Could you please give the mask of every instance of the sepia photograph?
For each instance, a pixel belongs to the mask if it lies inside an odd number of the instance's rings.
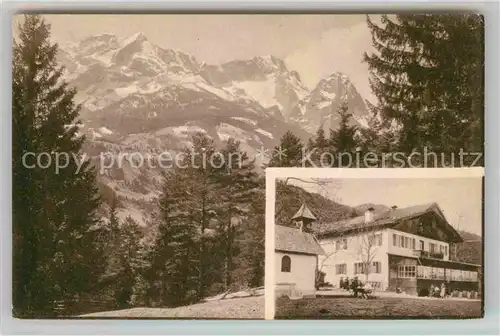
[[[268,217],[269,234],[274,234],[274,271],[275,319],[317,319],[478,318],[482,317],[483,281],[483,232],[482,228],[483,186],[481,171],[459,173],[460,177],[428,172],[426,177],[419,172],[412,176],[413,169],[406,170],[406,176],[394,178],[390,169],[379,169],[377,174],[364,173],[362,169],[348,178],[342,178],[334,168],[330,174],[323,172],[319,175],[302,170],[299,174],[290,169],[283,173],[277,169],[274,195],[266,195],[269,203],[273,197],[275,208],[274,219]]]
[[[269,237],[266,233],[266,172],[272,167],[353,168],[410,168],[482,167],[484,162],[484,16],[470,12],[432,14],[378,15],[348,14],[113,14],[29,13],[12,16],[12,316],[21,319],[268,319],[268,280],[266,250]],[[286,197],[277,224],[278,254],[283,261],[279,290],[285,295],[277,317],[318,316],[345,315],[345,310],[321,306],[330,293],[358,306],[373,302],[383,308],[403,296],[411,302],[425,289],[437,294],[444,282],[450,298],[460,298],[460,310],[451,299],[440,302],[460,316],[480,316],[480,260],[453,259],[452,246],[480,239],[477,218],[456,219],[457,205],[447,205],[440,194],[420,200],[420,188],[400,179],[402,193],[416,198],[382,198],[383,192],[358,200],[343,195],[353,186],[324,186],[338,201],[302,186],[283,182],[284,194],[296,197],[290,205]],[[406,232],[401,252],[389,253],[389,231],[384,231],[376,272],[365,279],[359,258],[332,261],[329,242],[348,237],[368,208],[355,208],[362,204],[373,204],[374,228]],[[411,257],[421,239],[414,226],[403,230],[400,221],[410,213],[426,221],[435,219],[437,227],[424,235],[422,257]],[[349,297],[355,277],[378,293],[387,292],[397,296],[364,301]],[[410,278],[418,272],[432,274],[434,267],[472,280],[452,280],[447,272],[434,278]],[[454,314],[450,311],[426,307],[432,298],[406,314]],[[306,232],[322,223],[345,227],[345,231]],[[368,196],[372,190],[398,190],[396,185],[372,185],[358,191]],[[431,241],[435,253],[447,253],[440,261],[427,261]],[[311,309],[295,305],[310,297],[316,297]],[[394,220],[378,227],[380,213]],[[450,191],[450,195],[470,198],[468,191]],[[459,211],[479,211],[472,204]],[[356,286],[356,296],[370,295]],[[464,238],[461,229],[472,235]]]

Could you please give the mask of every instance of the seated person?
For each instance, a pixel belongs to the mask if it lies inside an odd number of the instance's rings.
[[[344,282],[344,286],[343,289],[346,289],[344,290],[349,291],[350,287],[350,281],[348,277],[347,276]]]
[[[371,294],[373,290],[373,288],[369,282],[365,283],[367,284],[361,283],[360,290],[361,294],[361,298],[369,299],[368,298],[369,294]]]
[[[350,288],[353,292],[355,297],[356,297],[358,293],[359,283],[358,279],[356,278],[354,279],[353,279],[350,285]]]
[[[431,284],[428,291],[429,293],[429,297],[433,297],[434,295],[434,286],[432,285]]]

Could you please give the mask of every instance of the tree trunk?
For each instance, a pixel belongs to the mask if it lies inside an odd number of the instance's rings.
[[[205,199],[205,195],[203,195],[202,203],[201,230],[200,229],[201,235],[200,239],[199,258],[199,263],[198,286],[198,291],[197,295],[199,300],[203,299],[205,294],[204,292],[205,290],[204,281],[205,283],[204,275],[205,277],[205,257],[204,259],[205,247],[204,243],[205,235],[205,224],[206,218]]]
[[[226,290],[229,290],[232,284],[232,273],[231,275],[232,267],[232,241],[233,237],[232,232],[232,226],[230,222],[229,221],[227,236],[227,242],[226,247],[227,245],[226,256]]]

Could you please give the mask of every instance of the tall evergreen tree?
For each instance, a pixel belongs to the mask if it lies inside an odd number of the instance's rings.
[[[268,165],[270,167],[301,167],[303,159],[303,145],[300,139],[294,134],[290,131],[288,131],[280,138],[280,144],[273,149],[272,155],[270,161]]]
[[[198,252],[196,244],[197,228],[192,221],[189,200],[191,190],[185,187],[190,185],[190,177],[180,168],[172,172],[166,173],[162,197],[159,203],[160,210],[157,237],[150,256],[151,264],[151,271],[145,277],[152,283],[147,293],[151,294],[156,292],[160,294],[159,304],[166,306],[175,306],[187,303],[193,298],[193,294],[198,288],[197,276]]]
[[[119,237],[119,243],[117,247],[118,255],[118,262],[117,289],[115,295],[116,302],[118,307],[125,307],[131,304],[132,296],[138,274],[140,259],[139,250],[140,252],[140,241],[142,234],[137,223],[129,216],[125,220],[121,226]]]
[[[95,182],[95,173],[87,160],[78,171],[79,160],[85,161],[81,150],[84,138],[76,136],[76,122],[80,108],[74,102],[75,92],[62,80],[63,68],[56,63],[57,45],[50,42],[50,28],[39,15],[25,15],[23,24],[19,28],[19,37],[13,40],[12,79],[13,151],[12,155],[13,175],[13,274],[13,303],[15,316],[24,317],[50,316],[55,314],[53,309],[56,301],[70,299],[93,290],[92,286],[98,283],[105,266],[101,257],[102,247],[97,243],[101,232],[96,211],[100,203]],[[30,161],[27,153],[48,153],[54,159],[56,152],[65,155],[67,166],[57,171],[53,162],[46,169],[30,166],[35,160]],[[29,159],[23,163],[23,158]]]
[[[330,140],[326,137],[325,132],[323,126],[320,126],[317,131],[315,137],[309,139],[307,147],[308,150],[306,155],[310,155],[311,160],[315,165],[319,167],[330,166],[332,163],[329,157],[322,157],[322,154],[330,152]],[[309,163],[309,159],[305,162]]]
[[[240,235],[241,243],[241,254],[239,260],[240,263],[245,265],[244,274],[248,287],[253,288],[264,285],[265,263],[265,194],[264,189],[265,181],[261,178],[260,183],[261,187],[249,204],[249,214],[243,222]]]
[[[161,280],[164,305],[177,305],[193,300],[199,300],[205,297],[209,286],[215,277],[211,252],[213,243],[211,236],[213,230],[211,226],[217,213],[217,198],[215,194],[213,182],[215,172],[212,163],[215,150],[213,141],[204,134],[200,133],[192,137],[193,146],[185,150],[182,160],[174,170],[165,176],[164,194],[160,202],[161,215],[156,249],[153,253],[153,268],[159,268],[159,274],[164,274]]]
[[[221,168],[215,170],[214,183],[217,189],[218,209],[218,245],[222,254],[222,259],[225,265],[224,270],[224,285],[226,289],[230,289],[233,282],[233,272],[237,266],[234,260],[238,255],[240,248],[238,241],[242,229],[240,225],[250,213],[249,205],[253,200],[258,191],[259,181],[257,173],[254,166],[254,161],[250,160],[245,152],[241,151],[239,142],[230,138],[221,152],[221,162],[215,164]]]
[[[111,234],[111,239],[113,244],[115,244],[118,239],[119,234],[120,230],[119,220],[117,211],[118,209],[118,199],[116,195],[115,195],[112,200],[110,207],[109,218],[109,230]]]
[[[446,153],[459,152],[460,148],[474,152],[483,152],[484,96],[484,18],[480,15],[469,13],[456,13],[452,14],[426,14],[396,15],[395,20],[383,15],[379,26],[368,18],[368,26],[372,33],[373,45],[378,52],[364,55],[364,60],[368,63],[371,74],[370,82],[372,90],[379,102],[376,108],[384,118],[396,120],[402,127],[399,139],[400,151],[408,153],[415,149],[422,150],[424,146],[433,151]]]
[[[209,227],[215,218],[218,206],[214,192],[213,179],[215,172],[214,163],[217,157],[215,154],[216,150],[213,140],[203,133],[198,133],[193,138],[193,147],[189,149],[185,152],[185,162],[183,166],[187,167],[184,172],[188,174],[190,181],[186,186],[189,195],[188,206],[192,223],[197,227],[197,234],[195,239],[198,249],[197,253],[198,263],[197,288],[196,293],[199,300],[204,298],[210,283],[215,275],[210,266],[212,260],[207,252],[211,250],[211,241],[209,237],[213,228]]]
[[[370,163],[367,163],[369,168],[378,166],[384,168],[391,167],[393,164],[393,160],[392,153],[397,150],[397,141],[400,130],[387,120],[384,120],[375,109],[372,109],[368,117],[366,126],[357,128],[360,134],[358,141],[360,149],[360,157],[367,157],[370,152]],[[375,156],[372,154],[376,154],[377,162],[372,162]],[[360,163],[364,166],[365,164],[364,160]]]
[[[356,126],[351,125],[352,114],[348,110],[347,101],[343,100],[339,107],[338,113],[340,117],[339,129],[330,131],[330,139],[331,149],[335,159],[339,162],[333,162],[342,167],[352,164],[352,157],[347,156],[355,152],[357,144],[355,137],[357,129]]]

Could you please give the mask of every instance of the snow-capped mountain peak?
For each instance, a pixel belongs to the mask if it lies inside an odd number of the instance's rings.
[[[260,56],[254,57],[250,62],[254,62],[264,70],[270,72],[283,72],[288,71],[288,70],[283,60],[271,55],[268,55],[264,56]]]
[[[334,73],[319,82],[314,90],[309,90],[302,82],[299,74],[286,66],[283,60],[271,55],[259,56],[244,60],[233,60],[222,64],[212,65],[197,61],[195,57],[177,49],[163,48],[151,42],[144,34],[140,32],[119,40],[114,34],[103,34],[89,37],[80,42],[62,46],[58,55],[60,63],[66,67],[66,80],[77,89],[77,102],[83,105],[81,118],[85,125],[79,128],[79,134],[88,134],[87,155],[96,156],[103,152],[176,152],[190,145],[191,136],[198,132],[205,133],[219,143],[231,137],[241,142],[242,149],[252,158],[261,148],[273,148],[285,132],[290,130],[306,141],[322,124],[334,129],[337,121],[335,111],[343,91],[347,92],[349,108],[356,116],[354,120],[365,113],[364,101],[345,74]],[[126,206],[129,213],[147,214],[149,210],[136,208],[145,205],[139,201],[153,197],[162,191],[158,182],[159,172],[148,168],[136,169],[126,166],[108,169],[100,178],[101,182],[116,192]]]
[[[358,120],[363,120],[358,117],[367,115],[367,109],[363,99],[346,74],[339,72],[334,72],[327,77],[320,80],[316,86],[305,99],[295,106],[291,113],[291,119],[295,121],[311,132],[315,132],[320,127],[324,127],[326,131],[337,128],[339,117],[337,113],[341,102],[346,101],[349,110],[353,115],[352,121],[359,124]]]
[[[134,42],[143,42],[147,41],[147,38],[145,34],[141,32],[136,32],[136,33],[130,36],[125,38],[121,41],[121,45],[127,45]]]

